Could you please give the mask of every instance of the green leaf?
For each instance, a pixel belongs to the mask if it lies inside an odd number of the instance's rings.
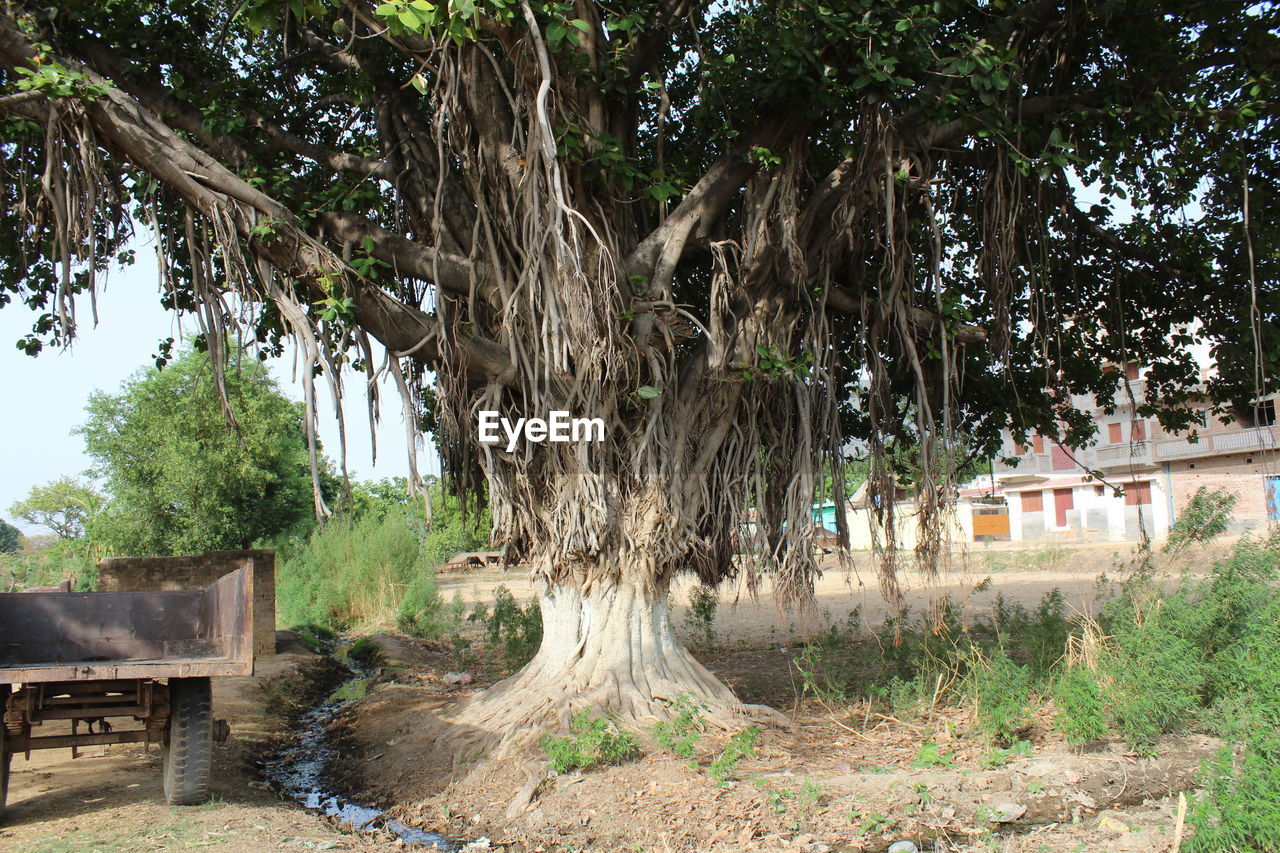
[[[662,393],[659,389],[652,386],[645,385],[640,387],[636,390],[635,395],[638,399],[647,401],[657,397]]]

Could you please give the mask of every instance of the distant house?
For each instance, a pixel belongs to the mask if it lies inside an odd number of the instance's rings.
[[[1007,541],[1010,537],[1009,515],[1003,499],[987,480],[960,487],[952,496],[953,502],[945,516],[946,534],[952,543],[980,541]],[[886,532],[865,482],[850,499],[846,517],[850,538],[850,547],[856,550],[870,550],[874,539],[884,544]],[[919,517],[913,494],[909,489],[898,488],[894,496],[894,541],[897,548],[905,550],[915,548],[919,540]]]
[[[1137,365],[1115,366],[1126,371],[1127,386],[1116,395],[1114,411],[1109,414],[1087,397],[1073,397],[1073,405],[1091,414],[1098,428],[1098,440],[1088,448],[1061,448],[1042,436],[1032,436],[1030,446],[1018,445],[1007,432],[1001,458],[993,461],[993,476],[1008,503],[1011,538],[1016,541],[1132,541],[1164,538],[1199,487],[1224,490],[1238,496],[1235,512],[1235,532],[1262,527],[1280,517],[1280,429],[1277,425],[1275,396],[1256,401],[1252,412],[1241,414],[1224,424],[1203,405],[1198,428],[1181,434],[1165,433],[1157,421],[1136,415],[1135,407],[1145,401],[1146,381]]]

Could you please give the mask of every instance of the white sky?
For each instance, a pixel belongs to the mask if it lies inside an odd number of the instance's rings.
[[[161,339],[180,336],[176,316],[160,307],[155,256],[148,246],[138,245],[136,265],[111,274],[98,302],[100,324],[94,328],[88,299],[76,303],[81,332],[69,351],[46,350],[33,359],[14,346],[29,330],[37,315],[16,302],[0,308],[0,399],[8,400],[9,412],[0,418],[0,517],[29,533],[46,532],[11,517],[10,506],[27,495],[31,487],[65,475],[79,476],[90,464],[81,437],[70,433],[85,420],[84,406],[92,390],[114,391],[139,368],[149,365]],[[376,466],[372,463],[362,377],[348,376],[346,408],[348,466],[353,475],[363,479],[408,475],[404,424],[394,382],[384,384]],[[337,423],[325,383],[317,381],[320,434],[326,453],[337,462],[339,450]],[[301,400],[301,387],[292,379],[292,354],[268,363],[284,394]],[[433,449],[419,453],[420,474],[438,473],[438,463]],[[192,318],[182,328],[189,334],[196,329]]]

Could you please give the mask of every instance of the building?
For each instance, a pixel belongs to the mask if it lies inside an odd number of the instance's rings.
[[[1135,365],[1127,365],[1127,387],[1117,393],[1114,411],[1109,414],[1087,397],[1073,397],[1073,406],[1090,412],[1098,428],[1098,440],[1090,447],[1079,449],[1062,448],[1043,436],[1033,436],[1029,447],[1017,444],[1007,432],[1003,451],[993,463],[992,474],[1007,502],[1012,541],[1132,541],[1163,538],[1199,488],[1221,489],[1236,495],[1234,532],[1261,528],[1280,518],[1280,427],[1276,423],[1276,396],[1257,400],[1251,411],[1239,413],[1226,424],[1202,406],[1199,426],[1182,434],[1166,433],[1155,420],[1138,416],[1134,409],[1145,401],[1145,379]]]

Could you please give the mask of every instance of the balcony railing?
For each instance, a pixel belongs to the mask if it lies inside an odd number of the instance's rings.
[[[1227,432],[1202,434],[1199,441],[1194,443],[1186,439],[1176,439],[1154,442],[1153,459],[1160,461],[1274,449],[1280,448],[1280,431],[1275,427],[1261,427]]]
[[[1137,442],[1098,446],[1092,449],[1094,458],[1094,464],[1099,468],[1107,468],[1152,465],[1153,459],[1150,444],[1146,440]]]

